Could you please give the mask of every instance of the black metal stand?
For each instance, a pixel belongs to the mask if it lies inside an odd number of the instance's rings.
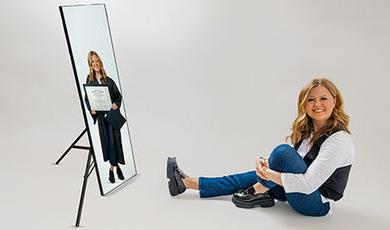
[[[87,129],[84,129],[82,132],[68,148],[56,162],[55,164],[58,165],[60,162],[67,154],[72,148],[79,149],[89,150],[90,148],[91,147],[84,146],[80,146],[76,145],[77,143],[85,133],[86,133]]]
[[[81,216],[84,200],[85,193],[87,184],[87,181],[89,176],[92,172],[95,167],[94,161],[92,159],[92,150],[90,150],[88,154],[88,156],[84,177],[81,194],[80,198],[79,205],[76,222],[75,226],[78,227],[80,222]]]
[[[78,149],[89,150],[88,155],[87,164],[86,162],[86,167],[83,179],[83,183],[81,193],[79,204],[75,226],[79,227],[81,216],[84,200],[87,183],[89,175],[91,174],[95,167],[95,163],[92,158],[93,151],[92,148],[85,146],[80,146],[76,145],[77,143],[81,138],[87,131],[85,128],[82,132],[75,140],[67,149],[56,162],[55,164],[58,165],[61,161],[68,153],[72,148]]]

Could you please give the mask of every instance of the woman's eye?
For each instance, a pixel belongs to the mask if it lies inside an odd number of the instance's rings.
[[[315,100],[311,98],[307,100],[309,101],[307,102],[311,102]]]
[[[324,97],[322,98],[320,99],[322,100],[328,100],[328,98]]]

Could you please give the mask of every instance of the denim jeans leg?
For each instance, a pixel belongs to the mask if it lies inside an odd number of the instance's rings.
[[[287,199],[285,191],[283,187],[279,185],[276,186],[268,190],[268,192],[272,198],[273,198],[279,201],[287,201]]]
[[[269,158],[269,168],[279,172],[294,173],[305,173],[308,167],[304,161],[299,155],[295,149],[288,145],[283,144],[276,147],[272,152]],[[324,203],[323,204],[319,190],[317,190],[310,194],[296,193],[287,193],[286,196],[288,202],[293,209],[299,213],[304,215],[315,216],[322,216],[327,214],[330,208],[328,202]],[[268,187],[270,185],[267,183]],[[277,185],[273,186],[276,187]]]
[[[307,169],[307,165],[299,155],[294,148],[286,144],[281,144],[274,149],[271,153],[268,160],[269,165],[270,169],[280,172],[300,173],[304,173]],[[278,185],[271,181],[264,180],[259,177],[258,179],[259,183],[268,188],[273,188]]]
[[[248,172],[236,174],[220,177],[208,178],[210,177],[199,177],[199,192],[201,198],[213,197],[217,196],[230,195],[236,192],[241,189],[245,189],[250,186],[257,182],[257,176],[255,171],[248,171]]]
[[[329,212],[330,208],[329,202],[322,203],[322,199],[319,190],[317,190],[310,194],[296,193],[297,192],[291,193],[287,193],[286,195],[289,205],[296,211],[301,214],[309,216],[324,216]]]

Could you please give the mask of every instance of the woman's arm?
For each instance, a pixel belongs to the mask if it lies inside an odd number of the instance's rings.
[[[256,168],[257,175],[265,180],[270,180],[284,187],[286,192],[298,192],[306,194],[310,194],[321,186],[331,175],[337,168],[350,164],[352,164],[354,154],[354,150],[352,140],[348,134],[340,132],[330,136],[322,145],[318,155],[311,165],[310,165],[305,173],[283,173],[273,170],[268,167],[268,160],[263,162],[259,161]]]
[[[269,180],[274,182],[279,185],[283,186],[281,179],[281,173],[276,171],[269,168],[268,163],[268,158],[265,158],[261,159],[257,159],[256,162],[256,174],[261,178],[265,180]]]
[[[269,179],[279,185],[283,186],[281,179],[281,173],[268,168],[265,170],[267,175]]]
[[[112,109],[116,110],[116,109],[120,108],[122,100],[122,96],[117,86],[113,80],[109,78],[109,84],[111,84],[111,86],[113,98],[112,97],[113,102]]]
[[[349,134],[342,131],[334,134],[327,138],[321,147],[317,157],[303,174],[285,173],[281,173],[281,181],[286,192],[297,192],[306,194],[310,194],[320,187],[332,174],[337,168],[352,164],[354,153],[354,149],[352,140]]]

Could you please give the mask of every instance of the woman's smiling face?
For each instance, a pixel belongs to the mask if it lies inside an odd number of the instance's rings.
[[[321,128],[326,122],[330,117],[335,107],[336,101],[333,96],[327,88],[321,85],[318,85],[310,90],[306,103],[305,109],[307,114],[313,121],[315,128]]]
[[[101,67],[100,66],[100,62],[97,56],[95,55],[94,54],[91,58],[91,63],[92,67],[95,72],[100,72]]]

